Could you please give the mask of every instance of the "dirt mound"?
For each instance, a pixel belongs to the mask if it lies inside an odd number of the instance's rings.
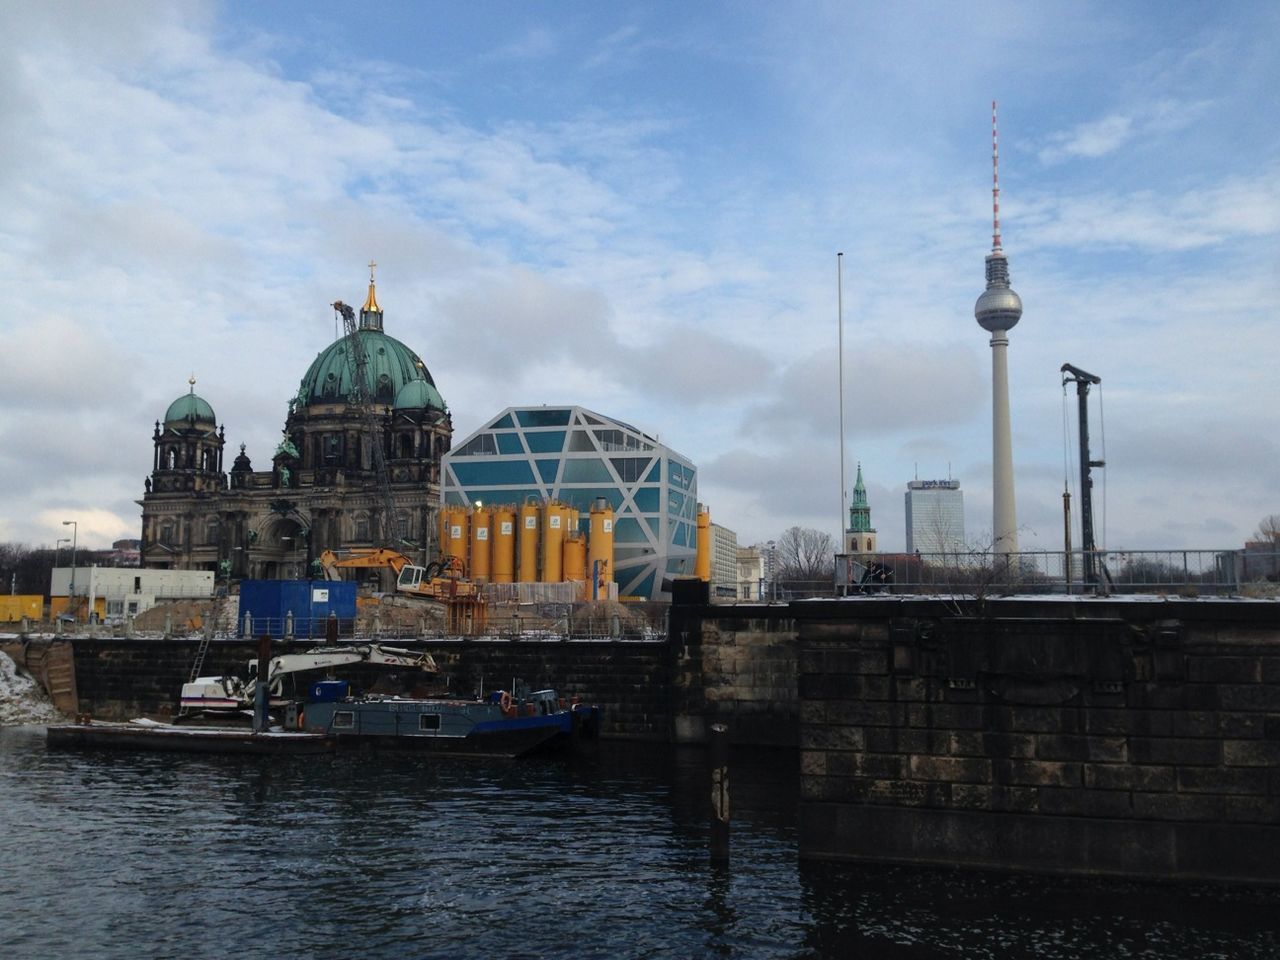
[[[167,626],[175,634],[181,635],[200,632],[213,609],[215,601],[211,599],[186,599],[161,603],[139,614],[134,620],[134,628],[141,631],[164,631]]]

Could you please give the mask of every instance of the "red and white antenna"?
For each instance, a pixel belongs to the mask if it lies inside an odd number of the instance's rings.
[[[1000,194],[998,170],[997,102],[992,100],[992,145],[993,179],[993,250],[998,251],[1002,249],[999,213],[999,198]]]

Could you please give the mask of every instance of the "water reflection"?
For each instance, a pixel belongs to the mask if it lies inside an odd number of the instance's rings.
[[[514,763],[352,754],[318,758],[218,758],[134,754],[46,753],[38,732],[0,730],[0,805],[7,821],[0,840],[0,929],[5,957],[89,956],[111,958],[277,952],[309,957],[400,956],[908,958],[941,957],[1276,957],[1280,894],[1056,880],[797,861],[795,754],[774,752],[733,754],[733,852],[727,865],[710,862],[706,819],[709,785],[702,751],[609,743],[589,760]]]

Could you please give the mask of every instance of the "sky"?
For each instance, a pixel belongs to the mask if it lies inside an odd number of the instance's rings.
[[[421,355],[453,414],[455,444],[510,404],[581,404],[651,433],[698,465],[699,500],[746,545],[801,525],[839,536],[842,514],[840,403],[843,396],[846,491],[860,462],[881,550],[903,550],[906,481],[955,477],[963,484],[967,538],[980,546],[991,530],[991,350],[973,315],[991,242],[991,101],[999,101],[1002,234],[1013,284],[1025,306],[1008,351],[1018,525],[1023,550],[1061,550],[1063,488],[1078,502],[1075,389],[1065,395],[1059,370],[1066,361],[1102,377],[1089,399],[1098,542],[1111,549],[1218,549],[1239,546],[1280,503],[1280,323],[1280,6],[1273,3],[820,3],[371,2],[361,6],[301,0],[266,4],[8,2],[0,16],[0,280],[10,300],[0,317],[0,541],[52,547],[72,519],[84,547],[138,535],[154,425],[192,377],[226,429],[228,464],[242,442],[257,469],[267,467],[301,376],[336,333],[331,301],[362,302],[372,259],[387,331]]]

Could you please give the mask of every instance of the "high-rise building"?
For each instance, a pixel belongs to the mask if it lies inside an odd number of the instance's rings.
[[[870,554],[876,552],[876,530],[871,525],[870,508],[859,462],[853,496],[853,500],[849,510],[849,524],[844,536],[844,554]]]
[[[996,104],[992,102],[993,216],[993,247],[986,259],[986,290],[975,303],[975,317],[980,326],[991,334],[993,404],[993,549],[1000,553],[1017,552],[1017,530],[1012,459],[1010,410],[1007,366],[1008,332],[1018,321],[1022,312],[1021,299],[1010,287],[1008,262],[1002,249],[999,215],[998,147],[996,120]]]
[[[711,526],[711,596],[734,598],[737,594],[738,566],[738,549],[736,532],[713,522]]]
[[[963,498],[959,480],[942,480],[908,481],[905,500],[906,549],[908,553],[935,554],[958,552],[965,549]]]

